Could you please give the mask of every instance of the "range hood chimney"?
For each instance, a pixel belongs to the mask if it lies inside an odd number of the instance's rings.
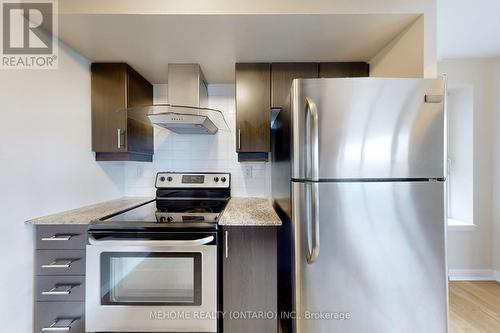
[[[174,105],[180,105],[206,109],[208,101],[208,95],[207,84],[199,64],[168,64],[168,83],[167,87],[168,99],[169,104]]]
[[[218,127],[213,123],[213,118],[222,118],[224,126],[228,126],[221,111],[207,108],[208,100],[208,93],[207,84],[199,64],[168,64],[168,83],[167,87],[168,99],[168,104],[160,105],[153,105],[151,111],[147,115],[152,124],[160,126],[180,134],[214,134],[218,131]]]

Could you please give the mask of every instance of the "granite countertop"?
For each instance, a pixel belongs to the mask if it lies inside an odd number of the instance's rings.
[[[283,224],[273,208],[270,200],[265,198],[237,197],[232,197],[229,202],[219,221],[219,225],[236,226],[279,226]]]
[[[133,208],[154,200],[153,198],[139,197],[125,197],[119,199],[96,204],[46,216],[32,219],[25,222],[26,224],[39,225],[43,225],[80,224],[87,224],[113,214],[129,209]],[[219,221],[219,225],[238,226],[280,226],[282,223],[272,206],[271,201],[265,198],[236,197],[231,198]]]
[[[133,208],[153,200],[153,198],[137,197],[125,197],[119,199],[105,202],[67,211],[50,215],[29,220],[24,223],[28,224],[39,225],[62,224],[89,224],[91,222],[127,209]]]

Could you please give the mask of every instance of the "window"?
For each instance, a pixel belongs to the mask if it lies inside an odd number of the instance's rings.
[[[473,151],[474,98],[473,87],[470,85],[453,85],[448,87],[448,177],[447,181],[448,191],[448,224],[452,227],[473,227]]]

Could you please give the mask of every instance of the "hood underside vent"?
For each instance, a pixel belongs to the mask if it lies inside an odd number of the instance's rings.
[[[129,111],[129,116],[138,120],[144,121],[144,114],[151,124],[167,129],[179,134],[215,134],[218,130],[229,131],[229,127],[222,112],[218,110],[207,108],[199,108],[167,104],[159,104],[146,107],[135,108]]]
[[[214,123],[208,117],[195,115],[172,113],[166,113],[162,114],[157,114],[147,115],[152,123],[179,134],[215,134],[218,130]]]

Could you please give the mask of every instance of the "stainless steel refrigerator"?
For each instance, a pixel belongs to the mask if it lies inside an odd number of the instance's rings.
[[[278,188],[275,203],[285,216],[289,210],[290,220],[292,310],[295,311],[292,325],[294,333],[411,333],[447,333],[448,294],[446,252],[446,135],[445,84],[443,79],[346,78],[342,79],[297,79],[292,84],[289,120],[291,144],[290,153],[290,207],[286,208],[286,190]],[[283,161],[277,161],[277,169],[284,166]]]

